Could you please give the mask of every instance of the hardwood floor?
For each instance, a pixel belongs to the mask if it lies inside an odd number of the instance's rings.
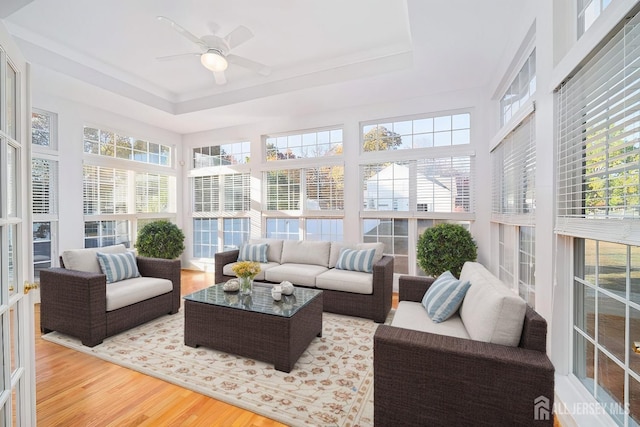
[[[36,401],[37,421],[39,426],[230,426],[238,427],[249,426],[284,426],[283,424],[174,385],[66,348],[41,339],[39,328],[39,306],[36,306]],[[213,283],[213,274],[183,270],[182,276],[182,293],[186,295]]]

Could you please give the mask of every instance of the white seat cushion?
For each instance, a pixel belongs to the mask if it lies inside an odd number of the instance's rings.
[[[444,335],[467,339],[471,339],[458,313],[454,314],[445,321],[438,323],[433,322],[429,317],[422,303],[409,301],[400,301],[397,308],[393,319],[391,325],[397,327],[431,333],[440,335]]]
[[[127,251],[126,247],[121,244],[117,245],[95,248],[89,248],[69,250],[63,251],[62,258],[65,268],[73,270],[95,273],[102,273],[102,271],[97,258],[97,252],[112,254],[113,253],[123,253]]]
[[[111,311],[170,292],[174,289],[171,281],[166,279],[145,277],[137,277],[108,284],[106,287],[106,299],[107,311]]]
[[[362,294],[373,294],[373,274],[361,272],[335,269],[330,269],[316,277],[316,287],[320,289],[343,291],[348,292]]]
[[[510,346],[518,346],[520,341],[526,308],[525,301],[509,289],[496,277],[487,270],[482,264],[474,262],[465,262],[460,275],[460,281],[469,281],[471,285],[467,292],[460,309],[460,316],[471,338],[475,340]]]
[[[265,280],[265,271],[269,269],[280,265],[276,262],[269,262],[267,263],[260,263],[260,267],[261,271],[254,278],[254,280]],[[223,274],[227,276],[236,276],[232,269],[236,262],[227,264],[223,267]]]
[[[277,266],[270,269],[265,272],[265,277],[267,281],[279,283],[286,280],[296,285],[315,287],[316,279],[315,277],[329,269],[326,267],[315,265],[289,263]]]

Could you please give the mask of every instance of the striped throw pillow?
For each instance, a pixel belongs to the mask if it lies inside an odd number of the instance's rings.
[[[343,248],[340,252],[338,260],[336,264],[337,269],[365,272],[369,273],[373,271],[373,259],[375,255],[375,248],[363,250],[358,250]]]
[[[237,261],[251,261],[263,263],[267,263],[267,255],[268,243],[263,243],[261,244],[243,244],[240,250]]]
[[[448,271],[439,276],[429,288],[422,299],[422,303],[432,321],[438,323],[445,321],[455,313],[461,305],[465,295],[470,286],[470,281],[463,282],[457,279]]]
[[[126,279],[132,278],[140,276],[137,266],[135,255],[133,252],[115,253],[107,253],[97,252],[97,258],[101,268],[102,272],[106,275],[107,283],[111,283]]]

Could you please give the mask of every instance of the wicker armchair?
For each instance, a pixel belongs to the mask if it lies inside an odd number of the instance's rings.
[[[554,368],[546,354],[546,320],[527,306],[519,347],[512,347],[384,325],[379,326],[374,337],[374,419],[376,425],[412,426],[511,425],[542,425],[553,426]],[[401,276],[399,297],[401,301],[420,301],[433,278]]]
[[[61,258],[62,268],[45,269],[40,272],[41,317],[40,321],[42,333],[57,331],[80,339],[84,345],[91,347],[101,343],[103,339],[149,321],[162,315],[177,313],[180,307],[181,265],[180,260],[172,260],[138,257],[136,259],[140,276],[168,279],[173,283],[173,291],[111,311],[106,310],[106,276],[102,274],[66,269]]]

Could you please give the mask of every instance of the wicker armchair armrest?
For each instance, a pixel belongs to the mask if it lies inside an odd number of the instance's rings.
[[[179,309],[180,305],[181,291],[181,262],[179,259],[173,260],[143,257],[138,256],[136,259],[139,272],[142,277],[150,277],[166,279],[171,281],[173,285],[172,313],[176,313]]]
[[[534,401],[542,395],[549,400],[549,408],[553,406],[554,380],[554,368],[545,353],[536,351],[434,334],[382,325],[377,328],[374,338],[374,408],[376,425],[393,425],[394,421],[401,420],[408,425],[530,425],[534,419]],[[551,421],[545,425],[553,425],[553,417],[549,417]]]
[[[435,279],[431,277],[413,276],[404,275],[399,277],[399,301],[406,301],[421,302],[424,295]]]
[[[237,261],[239,253],[239,249],[238,249],[215,253],[214,259],[215,265],[214,269],[215,279],[215,283],[220,283],[225,281],[223,271],[223,267],[228,264]]]
[[[394,260],[393,256],[383,256],[380,260],[373,265],[373,276],[372,280],[373,288],[372,310],[373,316],[373,320],[378,323],[383,323],[386,319],[387,315],[391,309],[392,303],[393,284]]]
[[[85,272],[60,268],[50,268],[40,271],[41,321],[41,328],[43,332],[54,330],[65,332],[73,331],[76,336],[80,337],[85,345],[94,345],[102,341],[106,330],[106,278],[105,274]]]

